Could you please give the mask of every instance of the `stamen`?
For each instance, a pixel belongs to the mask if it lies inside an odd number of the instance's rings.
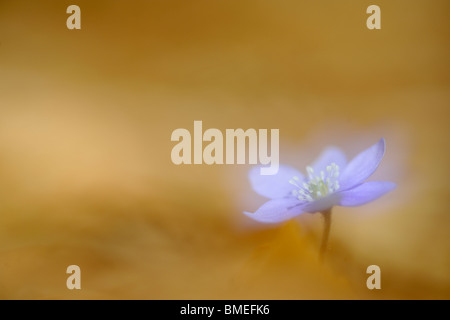
[[[314,172],[313,168],[308,166],[306,169],[309,177],[311,179],[315,178],[314,177]]]
[[[316,176],[313,168],[309,166],[306,169],[309,178],[307,182],[301,182],[299,177],[295,176],[288,182],[297,188],[292,191],[292,195],[298,198],[299,200],[311,202],[325,197],[337,191],[340,187],[338,179],[339,175],[339,166],[333,162],[326,167],[325,171],[320,171]]]
[[[289,183],[299,188],[301,187],[292,179],[288,181],[290,182]]]

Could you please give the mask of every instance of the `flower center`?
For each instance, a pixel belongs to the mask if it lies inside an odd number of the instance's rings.
[[[322,171],[317,175],[315,173],[312,167],[308,167],[306,168],[308,175],[309,180],[306,182],[301,182],[299,178],[295,176],[288,182],[297,187],[292,191],[292,195],[298,198],[299,200],[311,202],[325,197],[330,194],[335,192],[340,188],[339,183],[337,178],[339,177],[339,166],[334,163],[332,163],[326,167],[326,172]]]

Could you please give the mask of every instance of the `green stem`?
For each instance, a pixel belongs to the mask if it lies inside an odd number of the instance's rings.
[[[331,209],[327,209],[329,210],[322,211],[321,213],[324,218],[324,227],[322,236],[322,240],[320,250],[320,255],[319,257],[320,261],[324,261],[324,256],[327,250],[330,230],[331,224]]]

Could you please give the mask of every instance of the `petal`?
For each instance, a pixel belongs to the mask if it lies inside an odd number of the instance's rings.
[[[376,170],[380,163],[385,151],[385,141],[383,137],[379,142],[362,152],[358,155],[346,166],[339,179],[340,183],[340,190],[345,190],[349,189],[361,183],[369,177]]]
[[[290,219],[304,212],[302,209],[304,203],[294,198],[282,198],[270,200],[264,204],[254,213],[244,212],[247,216],[257,221],[265,223],[277,223],[285,221]]]
[[[321,171],[326,171],[327,166],[334,162],[337,166],[338,165],[341,171],[346,167],[347,161],[345,154],[337,147],[327,147],[320,155],[316,160],[311,166],[317,174]]]
[[[329,209],[333,207],[334,206],[339,204],[340,197],[339,193],[333,193],[326,197],[321,199],[315,200],[304,205],[303,208],[304,211],[310,213],[321,212]]]
[[[300,182],[304,180],[303,174],[293,168],[289,166],[284,165],[280,165],[277,174],[273,175],[260,175],[260,166],[253,167],[249,172],[249,178],[252,188],[259,194],[268,198],[272,199],[281,198],[289,195],[295,187],[288,182],[295,176],[299,177]]]
[[[357,206],[365,204],[374,200],[391,191],[397,187],[395,183],[390,182],[370,181],[371,182],[366,182],[352,189],[344,191],[338,193],[340,196],[339,206]]]

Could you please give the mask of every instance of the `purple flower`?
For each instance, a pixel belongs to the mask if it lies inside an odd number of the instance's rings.
[[[276,175],[261,175],[258,167],[252,168],[249,173],[249,177],[252,187],[257,193],[270,199],[254,213],[244,212],[247,216],[260,222],[269,223],[278,223],[292,218],[303,213],[325,212],[335,206],[359,206],[375,200],[395,188],[395,184],[391,182],[373,181],[366,181],[378,167],[385,152],[385,140],[381,138],[379,142],[362,152],[348,163],[345,155],[342,151],[335,147],[326,148],[315,162],[306,168],[307,177],[292,167],[281,165]]]

